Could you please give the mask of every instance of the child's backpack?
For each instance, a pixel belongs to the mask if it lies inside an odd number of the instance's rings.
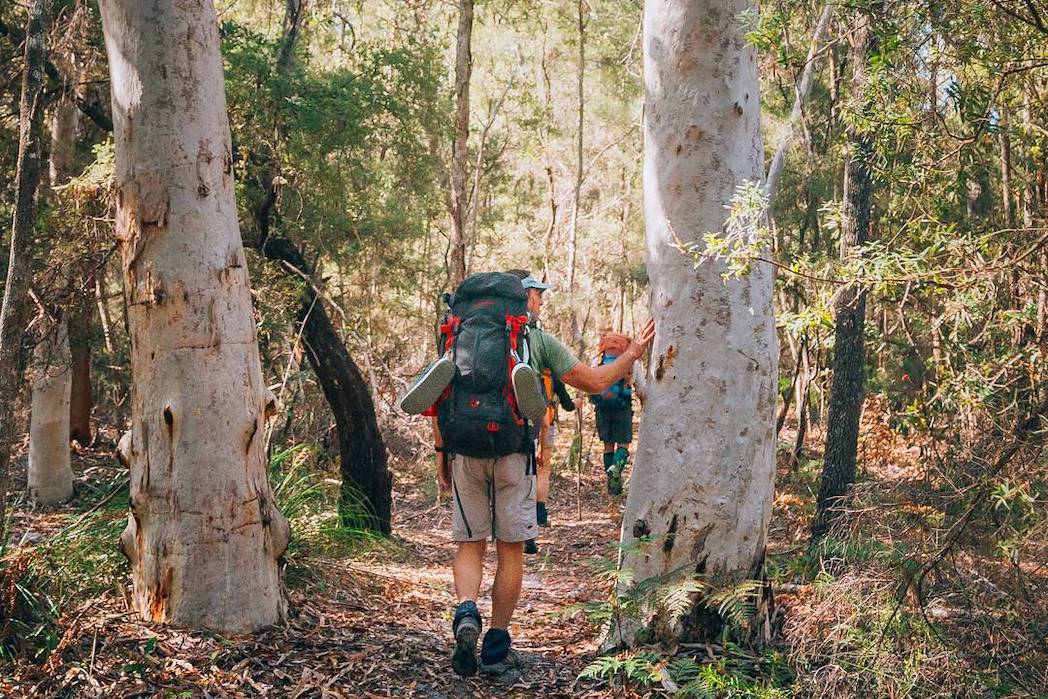
[[[591,402],[599,409],[622,409],[630,407],[632,398],[632,388],[626,384],[625,378],[620,380],[598,394],[589,395]],[[601,356],[601,365],[612,363],[618,356],[605,352]]]
[[[450,311],[441,327],[442,350],[450,352],[457,373],[437,405],[438,423],[446,451],[470,457],[493,458],[514,453],[529,453],[531,442],[528,423],[519,413],[512,388],[511,374],[515,364],[527,362],[527,298],[519,278],[508,273],[476,273],[463,280],[449,300]]]

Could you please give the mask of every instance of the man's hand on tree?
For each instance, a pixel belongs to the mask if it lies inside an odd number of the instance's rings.
[[[644,325],[640,332],[635,335],[630,344],[627,350],[627,354],[634,360],[640,359],[653,340],[655,335],[655,324],[654,319],[649,318]]]

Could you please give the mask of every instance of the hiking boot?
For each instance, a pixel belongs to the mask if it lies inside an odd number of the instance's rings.
[[[453,671],[460,676],[467,677],[474,675],[477,671],[476,644],[480,634],[481,618],[474,601],[465,601],[458,606],[455,613],[453,624],[453,630],[455,645],[451,662]]]
[[[514,366],[511,377],[513,389],[518,409],[521,415],[529,421],[536,422],[544,416],[547,406],[544,389],[536,372],[528,364],[519,363]]]
[[[544,502],[536,502],[536,522],[539,527],[549,527],[548,511]]]
[[[422,413],[436,402],[453,379],[457,368],[449,355],[445,355],[425,369],[399,399],[398,404],[401,409],[408,414],[417,415]]]
[[[538,553],[538,549],[536,539],[529,539],[525,541],[524,548],[524,553],[533,555]]]
[[[613,466],[607,470],[607,485],[608,493],[613,496],[621,495],[622,491],[622,485],[621,472],[617,466]]]
[[[512,671],[519,670],[522,665],[522,660],[519,654],[511,648],[507,653],[503,659],[492,663],[485,663],[482,658],[479,667],[481,672],[486,675],[500,675]]]
[[[491,628],[485,634],[483,641],[480,662],[481,673],[492,675],[499,675],[511,670],[519,668],[521,664],[520,658],[511,647],[511,637],[506,629]]]

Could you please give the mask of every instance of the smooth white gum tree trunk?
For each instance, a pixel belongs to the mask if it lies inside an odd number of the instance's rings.
[[[27,488],[30,501],[37,504],[56,504],[67,501],[73,494],[73,479],[69,442],[69,409],[71,385],[71,358],[65,320],[58,322],[34,349]]]
[[[101,7],[111,81],[117,188],[117,235],[121,243],[124,290],[131,344],[132,382],[131,513],[120,543],[132,566],[134,605],[145,619],[230,633],[248,632],[281,620],[286,612],[276,564],[288,541],[288,523],[276,507],[269,484],[262,437],[271,402],[261,372],[245,257],[238,228],[218,29],[211,0],[102,0]]]
[[[707,262],[696,268],[691,257],[678,249],[678,243],[702,243],[704,233],[723,229],[727,205],[743,181],[760,182],[763,170],[757,73],[754,51],[745,43],[740,13],[752,6],[747,0],[647,0],[644,19],[645,133],[644,196],[652,313],[658,324],[637,451],[623,522],[621,567],[633,571],[638,581],[673,571],[699,574],[710,580],[739,581],[758,574],[763,559],[773,494],[777,365],[778,354],[772,303],[773,272],[766,264],[754,263],[750,275],[724,282],[722,263]],[[654,627],[657,635],[702,636],[705,617],[699,613],[670,628]],[[611,641],[631,643],[641,625],[633,624]],[[632,546],[640,536],[655,538],[649,546]]]

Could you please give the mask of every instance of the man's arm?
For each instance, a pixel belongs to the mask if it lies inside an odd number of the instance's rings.
[[[447,455],[443,450],[443,443],[442,436],[439,429],[437,417],[432,417],[432,428],[434,444],[436,451],[436,461],[438,481],[444,490],[450,490],[451,486],[451,475]]]
[[[653,319],[649,319],[640,332],[635,336],[627,350],[610,363],[595,367],[588,366],[581,362],[576,363],[572,368],[560,376],[563,382],[591,394],[599,393],[625,376],[630,370],[634,362],[641,358],[654,337],[655,327]]]

